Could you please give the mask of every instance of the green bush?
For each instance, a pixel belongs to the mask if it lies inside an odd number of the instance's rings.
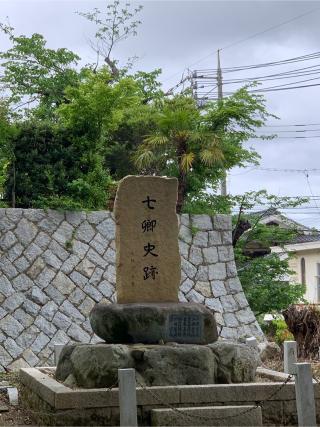
[[[13,153],[13,160],[8,168],[8,175],[5,185],[5,198],[9,201],[15,192],[16,207],[26,208],[81,209],[105,209],[107,201],[107,189],[110,179],[108,172],[103,166],[104,157],[100,155],[93,142],[81,135],[76,135],[72,130],[59,125],[46,122],[42,123],[29,121],[19,124],[10,140]]]
[[[281,319],[276,319],[272,321],[267,325],[264,325],[263,329],[266,334],[270,337],[273,338],[276,343],[281,346],[282,345],[284,341],[291,340],[289,341],[294,340],[294,338],[292,334],[289,330],[287,325],[285,321]]]

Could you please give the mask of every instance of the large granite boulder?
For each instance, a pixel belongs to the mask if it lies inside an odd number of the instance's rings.
[[[196,345],[179,345],[175,344],[167,345],[113,345],[100,343],[95,345],[86,344],[66,345],[61,353],[56,371],[56,378],[69,386],[76,386],[86,388],[101,388],[113,386],[117,381],[119,368],[135,368],[137,377],[144,385],[153,386],[185,384],[208,384],[215,383],[217,368],[217,358],[209,347]]]
[[[112,386],[117,383],[118,373],[118,368],[135,368],[138,381],[148,386],[205,384],[249,382],[254,380],[259,358],[254,349],[245,345],[222,341],[208,345],[172,344],[160,345],[149,345],[137,344],[131,345],[109,344],[78,344],[65,346],[61,353],[56,371],[56,378],[69,386],[74,386],[86,388],[103,388]]]
[[[154,303],[120,304],[109,304],[99,303],[93,309],[90,315],[90,322],[94,332],[107,343],[114,343],[131,344],[135,343],[154,344],[172,342],[190,344],[208,344],[216,341],[218,337],[216,324],[213,313],[202,304],[192,303]]]
[[[237,383],[252,382],[255,378],[256,370],[260,363],[260,359],[258,350],[248,345],[235,343],[230,341],[219,341],[208,346],[218,358],[217,381],[219,383]]]
[[[146,385],[151,386],[175,385],[180,384],[186,385],[191,384],[212,384],[216,382],[217,360],[215,356],[207,346],[193,345],[180,345],[145,346],[141,346],[132,350],[131,354],[135,361],[135,368]]]
[[[56,371],[56,376],[57,380],[65,382],[66,385],[71,385],[86,388],[96,388],[109,387],[117,383],[118,377],[118,369],[125,368],[130,368],[134,367],[134,362],[132,358],[128,347],[124,345],[109,345],[99,344],[95,345],[87,344],[74,344],[64,346],[60,355]]]

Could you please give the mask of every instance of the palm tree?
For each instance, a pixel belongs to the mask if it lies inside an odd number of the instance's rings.
[[[204,167],[213,167],[218,164],[220,167],[224,157],[220,144],[220,140],[215,133],[209,130],[205,125],[201,115],[193,99],[183,96],[178,96],[173,99],[165,101],[161,110],[157,115],[155,119],[155,131],[144,138],[143,142],[138,149],[134,157],[135,164],[141,170],[148,168],[154,164],[162,164],[164,168],[174,164],[177,173],[178,181],[178,190],[177,213],[181,212],[184,201],[187,191],[187,178],[195,163],[200,161]]]

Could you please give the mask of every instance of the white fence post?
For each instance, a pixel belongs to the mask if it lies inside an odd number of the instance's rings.
[[[316,427],[316,415],[314,394],[314,390],[311,367],[311,363],[295,363],[295,381],[296,401],[298,417],[298,426],[309,426]]]
[[[120,422],[120,427],[129,426],[138,426],[137,421],[137,411],[136,390],[136,386],[135,369],[118,369],[119,391]]]
[[[296,341],[284,341],[284,372],[288,374],[295,374],[295,365],[297,361],[297,346]]]

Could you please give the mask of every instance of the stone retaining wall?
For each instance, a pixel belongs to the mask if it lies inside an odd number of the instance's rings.
[[[65,344],[71,341],[82,342],[97,342],[97,338],[92,332],[87,316],[97,301],[116,302],[115,281],[115,224],[111,213],[106,211],[88,212],[64,212],[49,210],[0,209],[0,371],[22,367],[53,364],[53,344]],[[221,337],[233,339],[253,335],[263,341],[264,336],[247,302],[237,275],[232,245],[231,217],[226,215],[209,216],[205,215],[181,215],[179,244],[182,261],[182,273],[179,297],[181,301],[192,301],[201,303],[215,311]]]

